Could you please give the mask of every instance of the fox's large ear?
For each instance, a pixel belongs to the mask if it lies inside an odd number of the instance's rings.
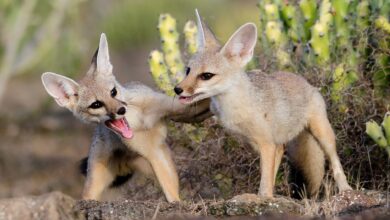
[[[198,28],[197,37],[198,47],[198,51],[201,51],[207,48],[218,48],[220,47],[220,43],[219,42],[213,33],[205,23],[202,19],[197,9],[195,9],[195,11],[197,19],[197,30]]]
[[[44,86],[49,95],[53,97],[59,106],[64,107],[71,109],[75,97],[77,97],[77,92],[79,87],[77,83],[73,80],[67,77],[53,73],[49,72],[47,72],[42,74],[41,78]]]
[[[222,47],[221,53],[227,58],[233,61],[238,62],[242,66],[246,65],[252,58],[257,39],[257,29],[254,23],[247,23],[240,27],[230,38],[223,48]]]
[[[100,38],[99,47],[97,51],[97,55],[95,52],[96,58],[97,59],[93,58],[92,62],[94,62],[95,59],[96,61],[96,70],[98,73],[111,74],[112,72],[113,67],[110,61],[109,54],[108,44],[107,42],[106,35],[103,33],[102,33]]]

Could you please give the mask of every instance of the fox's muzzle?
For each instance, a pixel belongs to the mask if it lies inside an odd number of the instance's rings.
[[[116,119],[116,116],[119,115],[124,115],[126,112],[126,108],[122,106],[122,107],[119,108],[116,112],[117,113],[113,112],[112,112],[107,115],[111,118],[109,119]]]

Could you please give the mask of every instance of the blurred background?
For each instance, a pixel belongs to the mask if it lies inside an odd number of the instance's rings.
[[[154,86],[147,64],[147,59],[151,50],[160,48],[157,26],[160,13],[168,13],[177,18],[177,27],[180,33],[185,22],[190,19],[194,19],[194,8],[198,9],[221,40],[226,40],[239,25],[249,21],[255,22],[257,18],[256,0],[241,1],[225,0],[208,1],[204,0],[192,1],[170,0],[149,1],[139,0],[123,0],[113,1],[97,0],[91,1],[81,0],[0,0],[0,177],[0,197],[10,197],[29,194],[38,194],[54,190],[59,190],[78,198],[82,190],[83,178],[77,171],[77,164],[87,153],[92,133],[93,125],[85,125],[78,121],[66,109],[60,109],[45,91],[41,83],[40,76],[43,72],[49,71],[80,79],[88,69],[91,58],[97,47],[100,33],[104,32],[107,34],[114,71],[121,82],[138,81]]]

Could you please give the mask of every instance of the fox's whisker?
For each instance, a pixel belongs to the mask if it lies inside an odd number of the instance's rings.
[[[175,93],[173,97],[172,95],[171,104],[171,109],[174,110],[174,104],[176,96],[176,95]]]

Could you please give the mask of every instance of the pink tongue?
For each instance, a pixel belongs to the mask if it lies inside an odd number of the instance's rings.
[[[115,127],[119,129],[119,131],[125,139],[126,138],[131,138],[133,134],[132,135],[132,130],[129,128],[124,120],[125,119],[117,119],[119,120],[115,120],[111,122]]]
[[[188,97],[180,97],[179,100],[180,103],[185,104],[192,98]]]

